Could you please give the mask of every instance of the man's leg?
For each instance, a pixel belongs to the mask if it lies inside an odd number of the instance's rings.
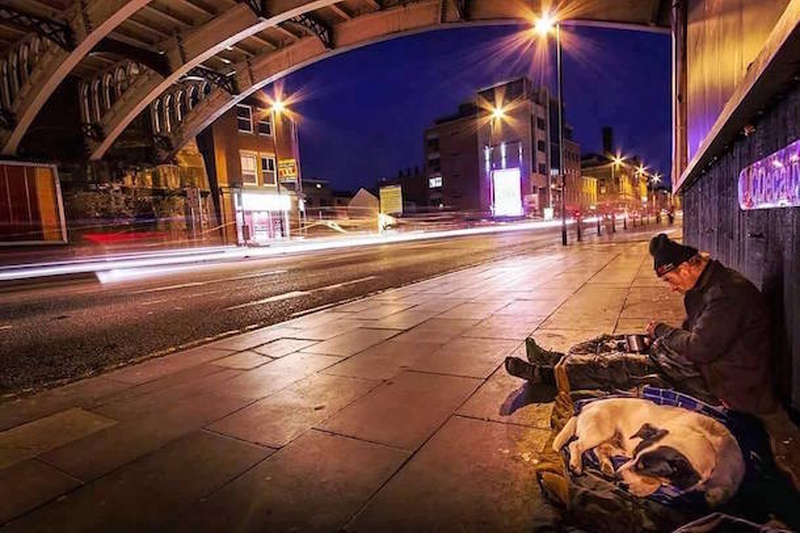
[[[563,357],[563,353],[546,349],[538,345],[533,337],[529,337],[525,339],[526,349],[526,355],[529,362],[534,365],[554,367]]]
[[[632,381],[635,386],[646,383],[661,386],[667,384],[650,375],[655,372],[648,363],[646,356],[619,352],[624,342],[624,335],[614,335],[604,334],[572,346],[566,355],[559,352],[547,350],[539,346],[533,338],[526,339],[526,348],[527,362],[517,357],[506,357],[505,368],[509,374],[534,383],[544,383],[558,387],[553,368],[561,361],[567,362],[568,374],[574,374],[574,378],[569,380],[572,389],[604,389],[617,388],[612,383],[616,375],[621,374],[615,379],[625,382]],[[587,388],[580,384],[593,384]],[[590,368],[595,364],[599,368]]]
[[[510,356],[505,358],[504,365],[508,374],[528,381],[532,383],[543,383],[555,386],[555,380],[552,366],[534,364],[517,357]]]
[[[621,352],[613,352],[600,354],[572,354],[565,358],[562,364],[571,390],[593,389],[610,390],[628,390],[643,385],[649,385],[661,387],[670,387],[669,382],[660,375],[656,366],[652,363],[647,355]]]

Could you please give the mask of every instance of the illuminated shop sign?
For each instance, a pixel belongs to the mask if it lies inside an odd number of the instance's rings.
[[[297,163],[295,159],[283,159],[279,161],[278,168],[279,174],[281,181],[294,181],[297,179],[298,173]]]
[[[521,188],[520,184],[521,176],[519,167],[510,169],[496,170],[492,172],[492,176],[494,188],[494,216],[520,216],[523,214],[522,207]]]
[[[800,206],[800,139],[784,148],[753,164],[742,170],[739,175],[738,192],[739,205],[742,210],[748,210]]]
[[[291,208],[291,197],[287,195],[269,194],[262,194],[250,192],[243,192],[241,195],[241,206],[244,211],[289,211]]]

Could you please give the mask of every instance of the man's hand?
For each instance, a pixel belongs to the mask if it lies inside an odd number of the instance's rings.
[[[658,323],[658,322],[654,321],[650,321],[646,327],[646,331],[649,336],[651,337],[655,337],[655,329]]]

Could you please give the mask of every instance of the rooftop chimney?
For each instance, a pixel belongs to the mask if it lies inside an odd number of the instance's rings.
[[[609,127],[603,127],[602,130],[603,150],[605,154],[613,154],[614,152],[613,132],[613,128]]]

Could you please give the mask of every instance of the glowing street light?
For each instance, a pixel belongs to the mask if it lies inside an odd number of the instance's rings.
[[[493,107],[491,111],[491,117],[493,121],[496,120],[502,120],[505,116],[505,112],[503,108],[501,107]]]
[[[272,111],[277,114],[279,114],[283,113],[286,109],[286,107],[283,101],[279,98],[273,102],[272,109]]]
[[[659,184],[661,181],[661,175],[658,173],[654,173],[651,179],[651,183],[652,183],[655,185]]]
[[[541,36],[545,36],[552,31],[557,24],[556,20],[552,17],[550,13],[545,12],[540,17],[535,20],[534,25],[534,31]]]

